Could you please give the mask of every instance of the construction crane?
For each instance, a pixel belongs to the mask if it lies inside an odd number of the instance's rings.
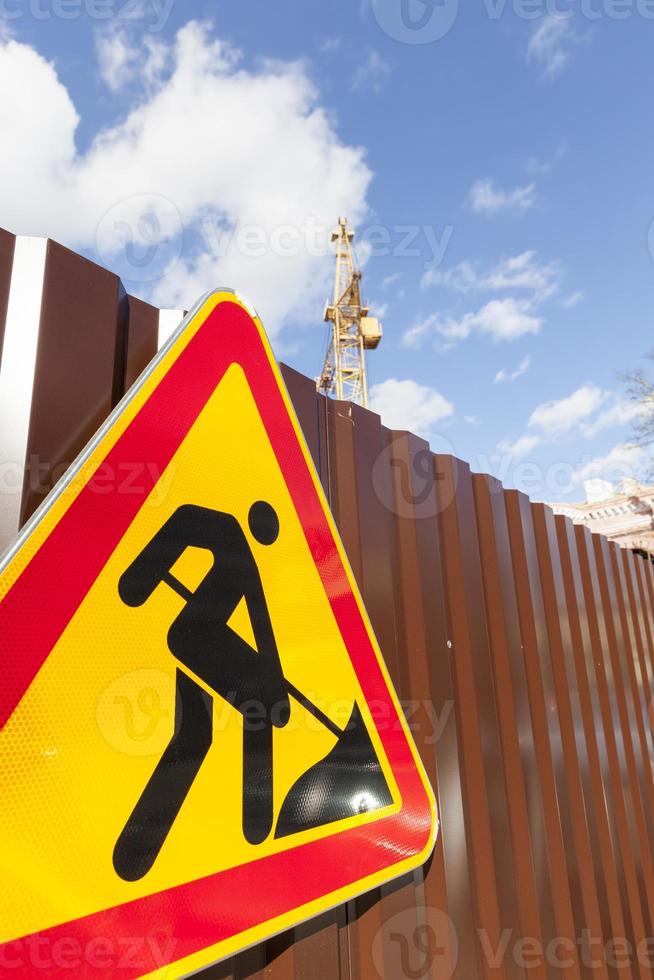
[[[331,241],[336,243],[336,265],[333,301],[326,308],[324,318],[331,326],[329,342],[322,372],[316,383],[317,391],[366,406],[368,402],[365,351],[377,348],[382,338],[382,326],[378,319],[369,315],[369,309],[361,302],[361,283],[362,273],[355,266],[352,247],[354,233],[348,226],[347,219],[339,218],[338,226],[332,234]]]

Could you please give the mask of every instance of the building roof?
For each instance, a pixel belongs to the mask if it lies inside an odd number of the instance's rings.
[[[560,503],[551,505],[555,513],[572,519],[574,523],[583,524],[593,532],[600,533],[624,547],[642,550],[654,554],[654,486],[641,486],[634,481],[620,492],[604,500],[575,503]]]

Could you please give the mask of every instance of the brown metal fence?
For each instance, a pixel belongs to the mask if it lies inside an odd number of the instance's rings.
[[[310,380],[285,367],[284,377],[336,519],[383,652],[439,800],[441,831],[434,855],[425,869],[204,972],[207,978],[366,980],[481,980],[487,978],[645,978],[654,974],[654,754],[652,718],[654,683],[654,570],[651,564],[589,532],[450,457],[434,455],[417,436],[387,430],[376,415],[352,405],[318,397]],[[27,379],[17,417],[29,416],[21,467],[41,466],[38,488],[27,475],[19,492],[21,523],[156,351],[162,322],[158,310],[126,295],[116,277],[51,242],[45,252],[33,364],[18,364]],[[14,364],[3,358],[3,337],[16,330],[14,240],[3,232],[0,236],[0,398]],[[1,418],[0,456],[8,458],[13,418]]]

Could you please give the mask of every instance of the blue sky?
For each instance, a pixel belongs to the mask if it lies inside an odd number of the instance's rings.
[[[4,0],[0,5],[0,82],[8,92],[0,110],[6,146],[0,166],[0,224],[17,233],[50,235],[123,274],[131,291],[162,305],[189,306],[212,285],[234,285],[256,305],[281,357],[312,377],[320,370],[326,333],[321,314],[333,271],[325,234],[341,213],[354,220],[365,270],[364,291],[385,324],[384,344],[368,360],[375,406],[389,425],[409,428],[541,500],[582,500],[586,481],[596,493],[645,468],[645,454],[628,448],[632,412],[617,372],[637,366],[651,347],[654,280],[654,147],[647,108],[654,88],[654,4],[651,0],[493,1],[457,5],[456,0],[333,0],[329,3],[243,0],[126,3],[122,0]]]

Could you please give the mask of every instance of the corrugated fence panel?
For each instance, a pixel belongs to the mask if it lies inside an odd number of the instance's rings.
[[[594,691],[596,728],[603,758],[605,786],[613,805],[614,833],[623,873],[623,893],[626,897],[627,921],[627,939],[634,947],[643,942],[648,934],[639,888],[637,866],[638,856],[630,829],[630,800],[629,788],[621,770],[620,760],[619,731],[613,715],[611,700],[612,694],[608,687],[605,662],[606,645],[597,604],[599,589],[591,536],[586,528],[576,527],[575,532],[578,549],[590,643],[589,673]],[[647,976],[641,967],[640,976]]]
[[[362,453],[378,451],[381,428],[378,418],[372,418],[367,434],[371,445],[363,445],[362,432],[355,429],[355,414],[361,422],[361,413],[348,403],[332,402],[328,415],[329,440],[334,449],[330,454],[330,500],[336,500],[336,519],[375,630],[390,670],[394,670],[396,663],[394,611],[388,564],[388,511],[384,510],[379,527],[375,528],[371,514],[366,512],[366,506],[373,506],[362,463]],[[389,919],[395,910],[388,896],[377,890],[347,905],[349,962],[350,976],[356,980],[376,976],[375,953],[383,970],[384,949],[379,953],[379,938],[385,919]],[[377,556],[381,567],[373,567],[365,548]]]
[[[29,464],[24,491],[22,521],[27,519],[103,422],[123,392],[117,385],[117,373],[121,361],[125,324],[120,311],[121,288],[119,278],[55,243],[49,241],[46,252],[42,302],[36,359],[34,367],[34,389],[26,457]]]
[[[549,643],[556,709],[560,730],[565,779],[563,799],[567,801],[569,842],[569,868],[577,925],[580,920],[594,946],[598,941],[603,945],[611,935],[609,916],[603,889],[598,888],[597,879],[600,855],[592,849],[597,837],[589,823],[593,818],[586,808],[582,767],[587,768],[585,744],[578,745],[577,736],[582,724],[580,712],[577,707],[574,666],[571,662],[571,634],[553,512],[542,505],[534,505],[532,510]],[[601,962],[595,970],[594,976],[608,978],[607,964]]]
[[[549,646],[530,503],[524,495],[509,491],[505,496],[514,569],[536,760],[543,805],[544,850],[540,859],[549,867],[549,880],[554,911],[555,936],[568,942],[569,951],[560,968],[562,976],[576,978],[580,976],[575,939],[578,932],[573,916],[571,887],[575,880],[571,870],[575,865],[574,846],[569,817],[568,797],[564,784],[561,738],[551,666]]]
[[[550,941],[556,934],[547,862],[543,859],[541,842],[546,838],[543,804],[533,737],[515,581],[504,496],[499,482],[477,475],[474,484],[487,617],[491,641],[496,699],[505,767],[505,775],[520,914],[520,935],[533,937],[536,942]],[[532,968],[532,976],[546,977],[545,964],[539,963]]]
[[[514,958],[495,955],[501,950],[505,929],[511,937],[520,934],[515,871],[510,835],[503,760],[490,658],[491,651],[487,629],[471,474],[467,465],[450,457],[437,456],[436,461],[445,588],[454,679],[454,700],[460,740],[466,829],[477,938],[476,948],[481,976],[510,977],[523,975]]]
[[[128,327],[124,351],[124,362],[122,386],[124,393],[129,389],[156,354],[159,346],[159,310],[137,298],[128,295],[126,299],[128,316]]]
[[[463,826],[462,803],[447,640],[447,627],[442,582],[433,461],[427,444],[408,434],[390,433],[384,451],[375,462],[371,476],[376,493],[395,517],[396,547],[394,599],[397,613],[400,672],[399,693],[424,763],[439,800],[440,825],[452,827],[450,854],[455,868],[449,884],[444,851],[439,848],[423,874],[415,876],[413,884],[417,917],[401,912],[405,926],[402,946],[396,939],[391,949],[396,959],[387,975],[407,975],[407,964],[420,975],[438,980],[475,974],[465,959],[474,953],[467,881],[467,855],[454,828]],[[381,482],[380,473],[389,467],[391,480]],[[465,954],[457,962],[459,941],[465,944]],[[468,902],[459,902],[461,890],[468,896]],[[404,896],[412,898],[408,886]],[[453,919],[460,909],[456,927]]]
[[[9,294],[15,244],[15,237],[0,228],[0,369],[2,361],[2,351]]]
[[[594,662],[590,643],[588,615],[585,606],[583,585],[574,527],[567,518],[556,518],[559,545],[571,631],[574,666],[574,688],[578,696],[579,708],[577,727],[579,742],[585,746],[587,757],[587,777],[585,783],[586,806],[592,810],[591,825],[597,830],[597,871],[600,884],[606,891],[609,916],[605,933],[606,939],[628,937],[627,927],[631,925],[630,908],[626,892],[610,792],[610,785],[603,743],[602,723],[594,690]],[[617,976],[627,978],[639,975],[621,961]]]
[[[439,802],[440,834],[435,854],[423,869],[203,972],[215,980],[490,980],[641,980],[654,976],[654,569],[652,564],[577,526],[451,457],[433,455],[425,442],[410,434],[386,430],[377,416],[356,406],[319,397],[312,381],[285,366],[281,369],[393,680]],[[51,242],[0,233],[0,464],[15,467],[20,479],[0,500],[0,547],[4,547],[174,329],[180,311],[161,311],[127,294],[116,276]]]

